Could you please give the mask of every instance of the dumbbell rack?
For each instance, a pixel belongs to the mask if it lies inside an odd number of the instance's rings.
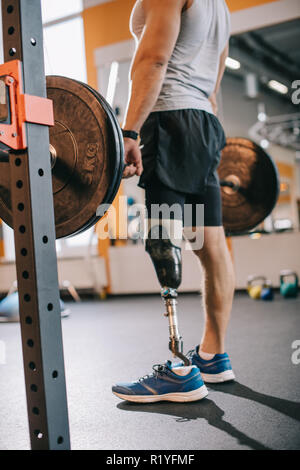
[[[54,217],[51,173],[49,153],[49,129],[43,115],[43,103],[46,107],[46,85],[44,67],[43,34],[40,0],[2,0],[3,43],[5,64],[0,67],[0,77],[7,76],[6,67],[10,61],[20,60],[20,73],[24,83],[17,84],[24,87],[24,93],[27,98],[27,115],[34,114],[34,119],[27,118],[25,124],[26,147],[19,144],[18,150],[9,148],[9,155],[16,258],[23,354],[31,447],[35,450],[66,450],[70,448],[70,441],[63,351],[55,239],[56,239]],[[41,115],[39,120],[33,108],[34,103],[41,103]],[[10,113],[11,120],[15,117],[12,107]],[[18,139],[19,135],[11,135],[8,137]],[[15,113],[21,112],[17,105]],[[5,142],[1,134],[0,141]]]

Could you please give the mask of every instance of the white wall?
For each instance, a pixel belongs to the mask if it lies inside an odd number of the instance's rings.
[[[60,285],[62,286],[64,281],[68,281],[77,289],[93,289],[100,294],[103,288],[107,286],[107,281],[105,263],[103,259],[98,257],[93,257],[88,260],[83,258],[58,259],[58,272]],[[15,263],[11,262],[0,263],[0,293],[3,294],[8,292],[12,285],[16,280],[16,270]]]
[[[231,15],[232,27],[232,33],[236,34],[282,22],[291,20],[300,16],[300,4],[299,0],[278,0],[271,3],[263,4],[264,5],[249,8],[236,12]]]
[[[295,271],[300,275],[300,232],[288,233],[265,235],[258,239],[252,239],[249,237],[237,237],[233,238],[233,248],[237,281],[237,286],[241,288],[245,287],[247,283],[247,279],[249,275],[263,275],[272,281],[274,286],[279,286],[279,274],[281,270],[289,269]]]
[[[236,289],[246,289],[248,276],[253,275],[263,275],[272,281],[274,286],[279,286],[279,274],[281,270],[290,269],[300,274],[300,232],[260,236],[260,239],[253,239],[248,236],[232,238],[233,246],[234,262],[236,274]],[[114,247],[110,248],[112,287],[112,294],[126,294],[159,293],[160,289],[149,255],[145,252],[144,247],[140,246]],[[180,288],[181,292],[199,291],[202,279],[202,274],[196,257],[190,251],[183,251],[183,281]]]

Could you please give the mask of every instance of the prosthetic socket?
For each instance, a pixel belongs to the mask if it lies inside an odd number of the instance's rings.
[[[185,365],[190,365],[190,361],[183,355],[183,341],[178,329],[177,308],[177,290],[181,283],[182,277],[182,262],[181,247],[171,241],[168,231],[160,222],[150,228],[146,242],[146,250],[149,254],[151,258],[155,268],[157,276],[162,288],[161,295],[166,307],[166,316],[169,321],[169,329],[170,337],[169,348],[172,352],[174,356],[183,360]]]

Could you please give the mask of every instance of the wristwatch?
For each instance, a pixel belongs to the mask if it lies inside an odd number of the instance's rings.
[[[124,138],[130,138],[134,140],[138,140],[139,134],[137,132],[129,130],[123,130],[122,128],[122,133]]]

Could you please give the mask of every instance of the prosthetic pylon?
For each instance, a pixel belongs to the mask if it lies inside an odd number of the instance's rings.
[[[169,347],[170,351],[173,353],[174,357],[177,357],[183,360],[185,366],[191,365],[190,361],[183,353],[183,342],[182,337],[179,332],[178,326],[177,309],[177,300],[178,294],[176,289],[165,288],[161,290],[161,295],[165,303],[166,309],[165,315],[169,321],[169,332],[170,336]]]

